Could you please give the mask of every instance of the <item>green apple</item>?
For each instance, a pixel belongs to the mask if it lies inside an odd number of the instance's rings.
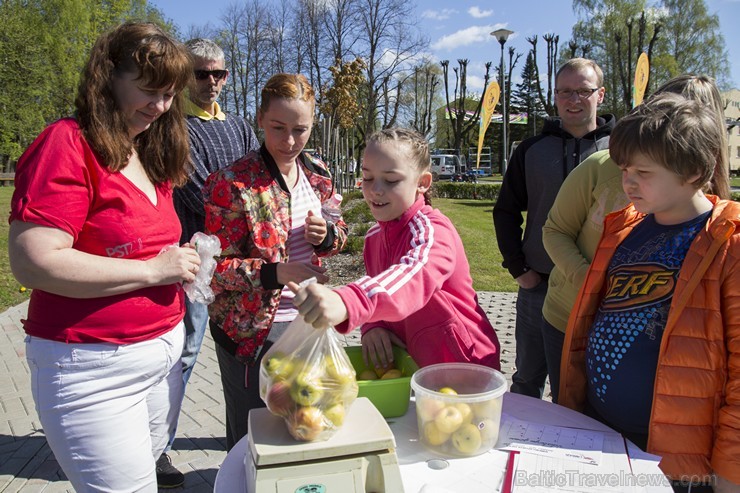
[[[364,369],[366,370],[361,371],[357,378],[359,380],[367,381],[370,380],[378,380],[378,377],[374,370],[368,369]]]
[[[489,418],[485,418],[480,421],[477,426],[480,432],[481,436],[482,443],[488,447],[493,447],[495,444],[498,438],[500,426],[500,422],[494,420]]]
[[[429,445],[434,446],[438,446],[446,442],[449,438],[451,434],[440,431],[434,421],[431,421],[424,423],[422,431],[422,439]]]
[[[262,361],[262,365],[270,376],[273,376],[277,368],[279,368],[283,361],[286,355],[280,352],[276,352],[271,355],[267,357]]]
[[[349,365],[342,362],[338,362],[330,356],[327,356],[324,360],[325,369],[328,382],[326,383],[331,386],[342,387],[349,385],[353,382],[356,381],[354,369]]]
[[[278,352],[270,356],[270,357],[263,361],[263,365],[268,374],[274,381],[281,380],[289,380],[295,368],[295,362],[281,353]]]
[[[397,369],[390,369],[384,373],[381,377],[381,380],[386,380],[400,378],[403,376],[401,371]]]
[[[325,419],[323,413],[316,407],[311,406],[307,407],[300,407],[287,418],[288,428],[291,435],[298,440],[307,441],[311,441],[317,438],[320,433],[325,429]]]
[[[309,372],[301,372],[296,375],[291,385],[290,394],[293,400],[298,404],[302,406],[311,406],[320,400],[324,392],[322,381],[315,373]]]
[[[472,422],[473,418],[473,413],[471,407],[466,403],[457,403],[453,405],[461,412],[461,414],[463,419],[463,423],[468,423]]]
[[[442,401],[437,399],[424,397],[417,397],[416,404],[417,413],[422,422],[432,421],[441,410],[445,407],[445,403]]]
[[[473,424],[470,423],[462,425],[456,432],[452,433],[451,441],[456,450],[462,454],[467,455],[472,455],[481,447],[481,434],[478,428]]]
[[[499,399],[492,399],[480,402],[472,403],[471,406],[474,416],[478,419],[492,418],[500,414],[501,410],[501,405],[502,399],[498,398]]]
[[[375,367],[374,370],[377,375],[377,377],[382,379],[383,376],[390,370],[395,369],[394,363],[390,361],[389,366],[385,367],[379,366]]]
[[[463,416],[459,409],[452,405],[450,405],[438,412],[434,419],[434,422],[442,433],[454,433],[463,423]]]
[[[334,426],[338,428],[342,426],[345,418],[345,409],[344,405],[340,403],[336,403],[324,411],[324,415]]]

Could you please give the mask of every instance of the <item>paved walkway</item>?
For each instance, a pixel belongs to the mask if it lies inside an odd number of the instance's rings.
[[[73,492],[71,486],[60,469],[44,438],[31,396],[29,372],[25,357],[24,334],[19,320],[26,315],[26,303],[0,313],[0,451],[0,492]],[[175,491],[191,493],[212,491],[218,469],[225,457],[225,436],[223,398],[213,340],[207,335],[196,366],[189,382],[179,424],[178,433],[171,456],[174,464],[185,473],[186,481],[184,487]],[[497,331],[502,347],[502,369],[509,380],[514,369],[514,313],[515,293],[481,292],[479,300]],[[347,344],[359,344],[357,333],[346,337]]]

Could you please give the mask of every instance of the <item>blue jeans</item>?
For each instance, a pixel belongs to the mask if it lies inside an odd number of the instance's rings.
[[[536,287],[529,289],[519,288],[516,304],[516,322],[515,326],[516,356],[515,361],[516,371],[512,377],[511,392],[538,398],[542,398],[547,372],[547,368],[545,352],[542,336],[542,309],[548,285],[547,280],[543,279]]]
[[[185,342],[182,355],[183,377],[183,393],[196,362],[208,323],[208,312],[207,305],[190,301],[186,296],[185,303],[186,311],[184,321],[186,331]]]
[[[207,305],[190,301],[186,295],[185,300],[185,316],[183,320],[185,328],[185,339],[182,352],[182,393],[179,399],[181,403],[184,398],[185,390],[198,356],[208,323],[208,312]],[[175,424],[164,452],[171,450],[176,434],[177,422]]]
[[[543,318],[542,321],[542,337],[544,345],[545,354],[552,395],[552,402],[557,403],[559,394],[560,376],[560,368],[565,334],[553,326]]]

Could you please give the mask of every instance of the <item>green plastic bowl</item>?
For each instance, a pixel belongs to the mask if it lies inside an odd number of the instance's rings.
[[[394,346],[394,363],[396,368],[401,371],[403,376],[399,378],[384,380],[358,380],[359,397],[367,397],[376,407],[384,418],[392,418],[402,416],[407,412],[410,399],[410,383],[413,373],[420,368],[404,349]],[[362,357],[362,350],[360,346],[348,346],[345,350],[357,375],[368,368],[365,364]]]

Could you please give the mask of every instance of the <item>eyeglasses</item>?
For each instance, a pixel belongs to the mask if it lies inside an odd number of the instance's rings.
[[[194,75],[196,80],[203,80],[208,79],[211,75],[215,81],[219,81],[227,77],[228,74],[228,70],[195,70]]]
[[[587,89],[580,89],[576,90],[564,89],[560,90],[556,89],[555,94],[559,97],[566,100],[571,98],[576,93],[580,99],[586,99],[590,97],[594,93],[600,89],[598,88],[589,88]]]

